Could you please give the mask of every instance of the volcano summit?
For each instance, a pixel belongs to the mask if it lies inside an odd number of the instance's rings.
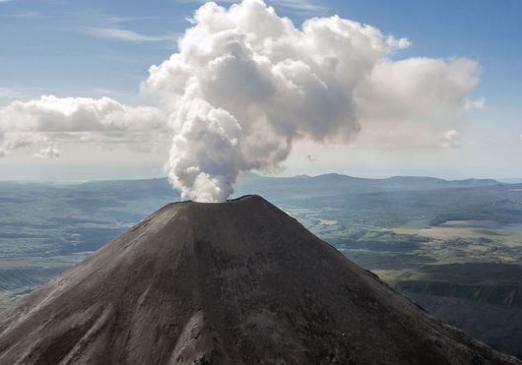
[[[210,204],[186,202],[167,205],[98,251],[86,260],[47,284],[0,315],[0,364],[339,364],[522,364],[513,358],[499,353],[430,317],[420,308],[382,283],[372,274],[358,267],[329,245],[317,238],[291,217],[258,196],[248,196],[220,204]]]

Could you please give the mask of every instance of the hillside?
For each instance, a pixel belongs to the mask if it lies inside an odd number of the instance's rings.
[[[42,287],[0,315],[0,363],[28,364],[258,364],[262,363],[321,364],[520,364],[513,358],[496,352],[457,331],[434,320],[406,298],[393,291],[374,276],[351,262],[331,246],[317,238],[296,221],[260,197],[249,196],[222,204],[177,203],[166,206],[122,235],[78,265]]]

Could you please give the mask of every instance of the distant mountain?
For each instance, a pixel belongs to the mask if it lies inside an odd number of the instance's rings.
[[[294,185],[300,188],[311,188],[315,189],[319,187],[325,188],[325,187],[337,189],[351,190],[367,190],[371,191],[380,190],[425,190],[447,188],[480,187],[500,185],[501,183],[493,179],[480,179],[446,180],[432,177],[414,176],[397,176],[386,178],[362,178],[334,173],[330,173],[316,176],[299,175],[294,177],[276,177],[262,176],[252,173],[240,176],[238,183],[238,187],[248,186],[258,184],[278,186]]]
[[[110,243],[86,260],[36,291],[0,315],[0,364],[7,364],[295,364],[424,364],[522,364],[514,358],[501,354],[430,317],[417,306],[347,259],[331,246],[313,235],[294,219],[258,196],[248,196],[222,204],[178,203],[167,205]]]
[[[235,197],[247,194],[259,194],[264,196],[278,204],[300,204],[304,202],[308,205],[312,204],[325,206],[331,204],[324,201],[318,201],[328,197],[346,206],[348,197],[349,204],[358,204],[349,198],[357,195],[383,193],[410,193],[421,192],[434,193],[441,190],[454,190],[502,187],[502,184],[492,179],[447,180],[429,177],[394,177],[378,179],[374,178],[362,178],[332,173],[315,176],[279,177],[262,176],[250,173],[239,177],[235,187]]]
[[[254,193],[276,193],[282,189],[293,189],[301,193],[310,193],[315,195],[370,192],[381,191],[403,191],[482,187],[502,185],[498,181],[491,179],[480,179],[446,180],[432,177],[412,176],[398,176],[386,178],[362,178],[334,173],[323,174],[315,176],[299,175],[292,177],[265,176],[252,173],[247,173],[240,176],[236,185],[237,196]],[[75,190],[84,188],[90,191],[100,189],[105,192],[124,197],[128,194],[148,195],[146,194],[165,195],[179,197],[179,193],[175,191],[165,178],[158,178],[154,179],[132,180],[93,181],[73,186]]]
[[[507,179],[500,179],[499,181],[503,183],[510,184],[522,184],[522,178],[509,178]]]

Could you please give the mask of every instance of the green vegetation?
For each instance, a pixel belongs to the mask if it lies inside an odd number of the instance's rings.
[[[260,194],[286,211],[319,236],[334,245],[349,258],[373,272],[442,318],[503,350],[521,355],[515,350],[522,348],[522,311],[520,295],[522,287],[522,185],[509,185],[490,180],[448,181],[430,178],[398,177],[387,179],[363,179],[333,174],[315,177],[271,178],[249,174],[241,178],[237,186],[237,196],[252,193]],[[164,178],[155,180],[94,182],[72,185],[0,183],[0,309],[77,262],[168,202],[180,199]],[[505,330],[499,331],[497,321],[505,323]]]

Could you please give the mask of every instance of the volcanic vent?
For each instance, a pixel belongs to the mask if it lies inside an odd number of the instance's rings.
[[[423,311],[379,281],[376,277],[352,263],[336,250],[307,231],[301,224],[258,196],[249,196],[218,205],[187,202],[167,205],[110,243],[83,262],[36,291],[0,316],[0,364],[318,364],[520,364],[516,360],[501,354],[428,317]]]

